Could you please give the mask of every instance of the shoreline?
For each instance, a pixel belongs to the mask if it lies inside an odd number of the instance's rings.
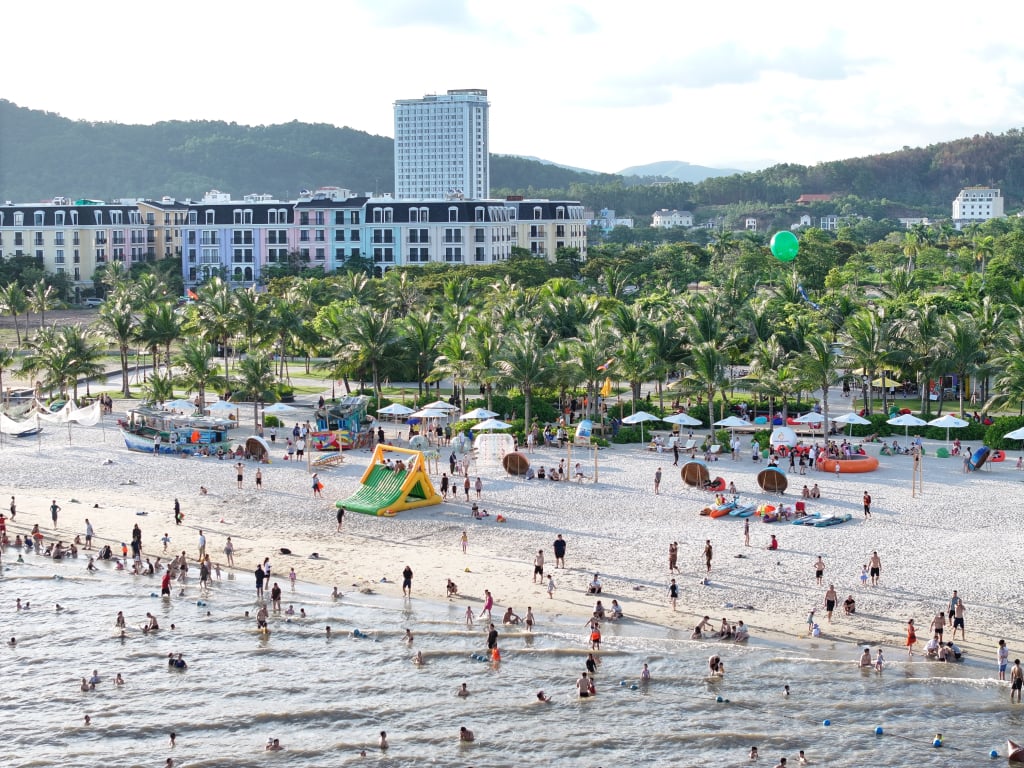
[[[1013,531],[1012,514],[963,506],[962,485],[993,484],[992,497],[1008,498],[1005,487],[1024,481],[1010,460],[993,472],[959,476],[957,461],[925,460],[925,497],[910,499],[908,473],[897,456],[880,472],[853,477],[808,471],[807,481],[820,483],[827,497],[808,506],[813,511],[854,513],[853,521],[833,528],[811,529],[751,522],[752,545],[776,532],[782,544],[778,552],[742,545],[742,524],[732,518],[713,520],[696,515],[709,496],[682,488],[670,456],[627,446],[601,451],[601,485],[509,479],[499,467],[476,466],[485,483],[481,507],[493,510],[491,519],[474,521],[464,501],[423,508],[388,519],[346,514],[344,534],[336,534],[333,501],[354,491],[370,452],[348,451],[343,467],[318,470],[327,487],[323,501],[310,499],[305,465],[274,460],[263,468],[265,492],[252,490],[253,463],[246,464],[244,490],[234,489],[234,462],[163,457],[128,452],[112,430],[101,441],[75,426],[70,447],[65,430],[47,430],[39,447],[4,444],[9,471],[2,488],[18,497],[19,514],[8,535],[37,523],[49,539],[49,498],[62,505],[60,535],[70,541],[89,516],[100,539],[116,547],[136,522],[144,529],[144,556],[168,558],[184,549],[193,560],[199,528],[206,532],[211,555],[224,566],[222,543],[229,534],[235,543],[236,579],[250,578],[254,565],[268,555],[276,568],[294,566],[301,582],[350,593],[354,584],[371,586],[381,597],[398,597],[404,563],[415,571],[413,598],[444,607],[444,580],[456,580],[461,595],[453,603],[480,608],[484,588],[494,592],[496,625],[505,606],[578,620],[581,640],[596,597],[585,592],[593,572],[602,573],[604,607],[618,598],[627,617],[622,624],[665,635],[688,634],[704,614],[717,626],[723,616],[749,625],[752,646],[763,642],[803,650],[807,642],[856,646],[883,644],[891,661],[901,652],[905,619],[914,615],[922,649],[932,615],[945,608],[949,589],[959,588],[967,606],[971,638],[959,643],[973,660],[993,660],[998,638],[1019,649],[1024,634],[1012,615],[1012,590],[1000,552],[1013,553],[1001,531]],[[811,607],[819,607],[825,587],[814,586],[811,563],[822,551],[841,599],[850,592],[858,599],[858,614],[821,624],[822,638],[807,638],[805,617]],[[557,585],[554,601],[532,579],[532,556],[540,546],[550,562],[554,533],[566,534],[570,569],[551,569]],[[724,458],[712,470],[735,481],[750,502],[778,498],[748,491],[761,464]],[[984,540],[993,557],[970,575],[950,572],[947,562],[957,551],[976,551],[976,540]],[[865,540],[883,557],[883,582],[877,590],[857,585]],[[668,608],[667,543],[680,541],[680,611]],[[700,547],[707,536],[716,544],[710,585],[701,585]],[[861,484],[876,498],[871,521],[858,517]],[[178,492],[186,516],[183,526],[173,526],[173,493]],[[541,448],[532,460],[555,464],[565,453]],[[666,469],[660,497],[649,487],[656,466]],[[469,553],[464,557],[458,545],[462,529],[469,531]],[[173,538],[166,555],[158,541],[166,530]],[[922,577],[913,572],[929,562],[934,571]],[[498,510],[510,519],[505,526],[492,521]],[[211,489],[207,497],[195,492],[201,483]],[[752,604],[752,611],[722,606]],[[291,557],[277,553],[282,546],[293,550]]]

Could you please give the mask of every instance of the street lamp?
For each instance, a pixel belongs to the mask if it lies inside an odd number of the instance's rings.
[[[862,386],[864,401],[865,414],[868,415],[870,411],[868,400],[868,386],[869,378],[866,374],[862,376]]]

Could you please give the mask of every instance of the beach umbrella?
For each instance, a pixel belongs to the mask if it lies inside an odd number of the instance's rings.
[[[476,408],[462,415],[459,420],[484,419],[489,419],[498,416],[498,414],[485,408]]]
[[[823,425],[824,419],[823,415],[812,411],[796,418],[792,421],[798,423],[811,425],[812,431],[812,435],[814,427],[820,427]]]
[[[622,419],[622,423],[629,425],[639,424],[641,428],[641,442],[644,442],[643,429],[643,422],[650,421],[656,421],[661,419],[645,411],[639,411]]]
[[[887,423],[894,426],[905,426],[905,442],[909,445],[908,431],[910,426],[918,427],[927,425],[929,423],[911,414],[904,414],[887,420]]]
[[[947,414],[940,417],[930,420],[927,425],[946,429],[946,442],[949,443],[949,431],[952,427],[957,429],[967,427],[969,423],[965,420],[961,419],[950,414]]]
[[[472,428],[481,431],[502,430],[512,428],[513,425],[503,421],[491,418],[480,422]]]
[[[399,416],[412,414],[415,410],[399,403],[393,403],[378,410],[377,414],[394,415]]]
[[[853,412],[834,418],[833,421],[837,423],[850,425],[850,433],[852,436],[852,425],[869,425],[871,422],[858,414]]]
[[[223,400],[219,400],[207,406],[207,410],[214,412],[229,412],[236,411],[238,407],[234,404]]]
[[[196,407],[193,401],[186,399],[176,399],[164,404],[164,407],[169,410],[176,410],[190,413],[195,411]]]
[[[747,427],[751,426],[750,422],[745,421],[737,416],[730,416],[716,422],[715,422],[713,426],[721,427],[731,429]]]
[[[457,410],[459,409],[455,406],[442,400],[437,400],[422,407],[425,409],[435,409],[447,411]]]
[[[896,381],[887,377],[876,379],[871,382],[873,387],[882,388],[888,388],[901,386],[901,382]]]
[[[282,415],[291,413],[298,409],[290,405],[278,402],[264,408],[264,413],[272,415]]]
[[[421,410],[410,414],[414,417],[424,419],[447,418],[449,414],[448,411],[432,408],[425,408]]]
[[[1017,440],[1024,440],[1024,427],[1021,427],[1004,435],[1004,439]]]
[[[683,426],[702,426],[702,421],[699,420],[685,413],[681,413],[668,416],[661,419],[662,421]]]

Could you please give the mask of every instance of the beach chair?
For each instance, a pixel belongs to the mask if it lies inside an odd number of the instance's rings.
[[[721,450],[721,444],[714,444],[710,446],[709,453],[712,459],[712,460],[718,461],[718,456]]]
[[[683,446],[683,450],[687,451],[691,451],[695,449],[696,445],[696,439],[689,439]]]

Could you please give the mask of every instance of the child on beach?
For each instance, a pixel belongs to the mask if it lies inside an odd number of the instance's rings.
[[[553,593],[556,587],[551,574],[548,574],[547,591],[549,599],[553,599]]]
[[[467,628],[472,628],[474,621],[474,614],[473,610],[471,606],[467,606],[465,616],[466,624]]]
[[[863,587],[867,586],[868,576],[868,570],[866,564],[862,566],[862,571],[860,575],[860,580],[862,588]]]

